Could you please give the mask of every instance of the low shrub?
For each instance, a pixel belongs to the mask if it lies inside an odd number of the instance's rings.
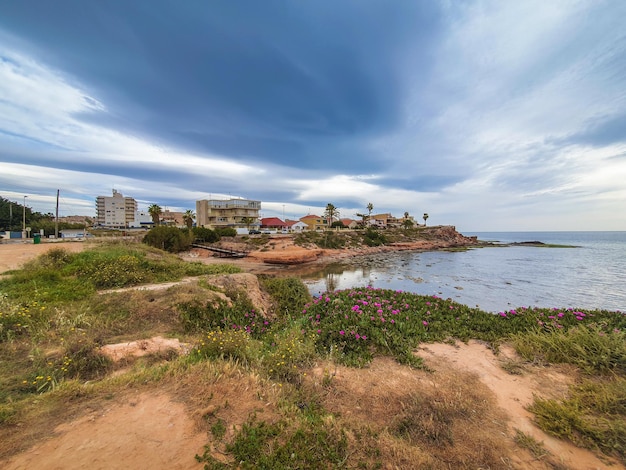
[[[221,237],[235,237],[237,234],[237,230],[231,227],[216,227],[215,229],[215,233]]]
[[[371,247],[376,246],[384,245],[387,241],[385,235],[381,231],[371,228],[367,228],[363,234],[363,241],[366,245]]]
[[[315,356],[315,339],[312,334],[306,335],[299,325],[295,324],[279,330],[265,340],[266,347],[261,360],[261,366],[270,377],[275,380],[294,383],[298,383],[301,379],[301,368],[309,365]]]
[[[260,275],[259,280],[263,287],[271,296],[276,305],[275,312],[279,317],[286,317],[295,312],[300,312],[304,307],[307,302],[311,301],[311,297],[305,285],[299,278],[287,277],[272,277]]]
[[[190,248],[194,238],[194,234],[187,229],[182,230],[176,227],[159,226],[151,228],[143,239],[143,243],[156,248],[175,253],[187,250]]]
[[[218,233],[210,229],[202,227],[195,227],[191,230],[196,240],[208,243],[213,243],[219,241],[221,237]]]
[[[11,302],[6,295],[0,295],[0,342],[9,341],[16,339],[22,336],[31,335],[39,331],[48,329],[48,316],[49,310],[46,305],[41,303],[36,300],[22,304]]]
[[[211,448],[207,445],[203,455],[195,455],[198,462],[205,462],[205,469],[226,469],[230,468],[253,469],[321,468],[342,468],[350,456],[347,439],[344,432],[333,427],[327,427],[321,420],[291,426],[284,420],[274,423],[260,421],[254,415],[240,427],[232,442],[226,445],[227,452],[233,456],[233,464],[224,464],[211,456]],[[360,459],[355,456],[352,463]],[[357,464],[353,468],[359,468]]]
[[[589,448],[594,450],[599,449],[609,455],[616,456],[626,465],[626,379],[622,377],[614,377],[603,381],[586,381],[581,384],[570,388],[569,398],[562,400],[535,398],[534,402],[528,409],[533,413],[538,424],[543,430],[558,437],[568,439],[578,446]]]
[[[186,332],[202,332],[219,328],[233,330],[241,330],[250,334],[254,337],[258,337],[264,334],[270,326],[270,320],[256,312],[248,296],[243,292],[226,293],[230,300],[229,302],[221,298],[214,298],[205,302],[196,300],[182,303],[177,306],[181,323]]]
[[[195,361],[205,359],[229,359],[240,360],[246,363],[251,363],[255,356],[255,352],[259,347],[255,344],[249,333],[242,330],[226,330],[218,329],[209,332],[192,351],[190,354],[190,358]]]
[[[32,360],[32,367],[25,371],[26,375],[22,381],[22,391],[30,393],[44,393],[55,389],[66,379],[90,380],[104,376],[111,366],[111,360],[97,352],[98,345],[92,341],[79,337],[74,337],[69,340],[64,352],[59,354],[46,355],[39,349],[33,350],[31,354]]]
[[[554,363],[569,363],[579,367],[588,373],[599,373],[616,372],[622,374],[626,373],[626,336],[623,331],[617,330],[608,332],[596,325],[587,326],[583,325],[577,325],[569,329],[557,329],[523,332],[516,334],[512,339],[517,352],[527,360]]]

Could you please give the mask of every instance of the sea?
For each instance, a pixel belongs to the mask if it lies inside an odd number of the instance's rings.
[[[493,313],[519,307],[574,308],[595,310],[626,311],[626,231],[588,231],[564,232],[463,232],[468,236],[477,236],[479,240],[492,242],[497,246],[471,249],[464,251],[394,252],[354,258],[347,262],[327,266],[324,270],[302,278],[312,295],[320,295],[327,291],[367,286],[399,290],[451,299]],[[538,241],[548,245],[565,245],[569,247],[505,246],[509,243]]]

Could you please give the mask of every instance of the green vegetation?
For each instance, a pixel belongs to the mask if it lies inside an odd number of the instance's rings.
[[[232,468],[253,469],[304,468],[339,468],[344,467],[349,455],[346,436],[335,429],[326,427],[321,420],[309,420],[296,426],[291,426],[284,420],[277,423],[269,423],[257,420],[256,416],[252,416],[242,427],[232,442],[227,445],[226,449],[238,463],[236,467],[224,464],[212,457],[211,450],[208,445],[204,454],[195,458],[200,462],[205,462],[205,469],[223,469]]]
[[[381,404],[381,397],[362,395],[358,404],[350,402],[354,389],[347,388],[346,371],[338,382],[333,371],[342,365],[364,367],[376,356],[386,356],[414,368],[423,368],[414,350],[422,343],[480,339],[496,350],[505,342],[514,346],[525,362],[505,366],[516,373],[523,373],[534,364],[568,363],[582,375],[563,399],[536,399],[531,409],[539,426],[554,435],[617,458],[626,463],[626,337],[626,315],[620,312],[522,308],[492,314],[441,298],[368,287],[332,292],[312,299],[299,279],[259,276],[262,293],[272,300],[266,313],[253,304],[249,292],[235,285],[214,282],[209,275],[236,272],[234,266],[185,263],[175,256],[142,244],[116,243],[73,254],[55,248],[0,281],[0,457],[14,452],[24,439],[40,436],[68,417],[67,401],[74,407],[133,388],[168,384],[187,404],[211,408],[201,418],[210,443],[197,459],[208,468],[380,468],[390,459],[410,458],[425,468],[462,468],[466,462],[485,468],[503,468],[502,451],[493,441],[484,446],[486,435],[498,436],[487,427],[498,421],[489,397],[482,392],[476,378],[437,371],[418,392],[406,393],[384,403],[388,413],[380,427],[366,419],[372,408]],[[117,364],[100,354],[101,345],[150,337],[155,334],[178,337],[191,345],[188,356],[162,353]],[[97,290],[180,279],[185,276],[202,276],[199,281],[156,291],[101,292]],[[541,444],[520,432],[515,441],[541,459],[545,454]],[[248,392],[251,404],[241,408],[238,422],[230,404]],[[446,380],[439,386],[429,386],[443,376]],[[464,442],[463,450],[455,451],[455,443]],[[393,460],[395,466],[407,465],[407,461]],[[127,370],[115,379],[110,372]]]
[[[210,229],[202,227],[194,227],[192,231],[194,236],[196,240],[201,242],[212,243],[220,241],[220,235],[216,232]]]
[[[194,240],[194,234],[188,229],[182,230],[176,227],[162,226],[155,226],[149,230],[143,239],[143,243],[153,247],[161,249],[169,252],[176,253],[183,251],[189,250]]]
[[[0,231],[22,231],[24,221],[31,230],[31,234],[38,233],[44,229],[44,236],[54,235],[56,226],[54,215],[50,213],[44,214],[34,211],[22,204],[16,203],[2,197],[0,197]],[[84,223],[73,223],[59,222],[58,227],[59,231],[67,229],[83,229],[92,224],[93,220],[86,217]]]
[[[143,284],[176,280],[186,276],[196,276],[221,272],[237,272],[233,266],[216,266],[185,262],[174,256],[161,251],[136,244],[111,243],[98,246],[93,249],[77,253],[69,253],[61,249],[53,249],[32,262],[25,265],[23,269],[15,272],[9,277],[0,280],[0,292],[12,300],[28,305],[33,302],[57,302],[81,300],[91,296],[99,289],[119,288]],[[160,227],[154,230],[168,228]]]
[[[615,376],[600,380],[585,380],[582,384],[571,387],[569,397],[563,400],[545,399],[536,398],[530,409],[536,416],[536,420],[542,429],[557,437],[569,439],[576,445],[602,451],[608,455],[617,455],[622,462],[626,464],[626,378],[622,376]]]

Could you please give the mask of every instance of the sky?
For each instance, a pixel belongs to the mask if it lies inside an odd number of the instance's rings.
[[[321,215],[329,202],[338,208],[342,218],[354,218],[372,202],[375,213],[429,215],[428,225],[454,225],[459,231],[626,230],[626,3],[622,0],[413,0],[262,0],[183,1],[11,0],[0,2],[0,195],[44,213],[55,212],[57,189],[60,193],[59,215],[95,215],[95,197],[116,191],[136,199],[144,211],[152,202],[170,210],[195,210],[195,200],[237,197],[262,201],[261,216],[296,219],[310,213]]]

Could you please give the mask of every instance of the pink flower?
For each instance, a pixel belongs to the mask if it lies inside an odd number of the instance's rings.
[[[340,332],[340,335],[344,335],[345,334],[344,330],[340,330],[339,334]]]
[[[425,326],[429,325],[428,324],[428,322],[426,321],[422,321],[422,324]]]

